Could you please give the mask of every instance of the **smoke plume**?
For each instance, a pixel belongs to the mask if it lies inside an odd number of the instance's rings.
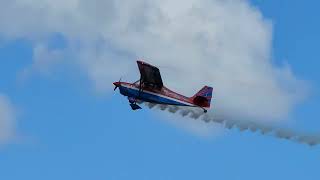
[[[205,113],[201,110],[192,108],[172,106],[170,105],[158,105],[151,103],[142,103],[151,109],[156,109],[172,113],[181,115],[183,117],[189,118],[197,120],[201,120],[208,123],[216,123],[227,129],[231,129],[236,128],[241,132],[245,131],[258,132],[263,135],[267,135],[275,137],[280,139],[284,139],[299,143],[305,144],[313,146],[320,144],[320,135],[314,134],[306,134],[295,131],[288,129],[277,128],[273,126],[268,125],[265,123],[258,123],[253,121],[239,120],[234,120],[226,119],[217,116],[213,113]]]

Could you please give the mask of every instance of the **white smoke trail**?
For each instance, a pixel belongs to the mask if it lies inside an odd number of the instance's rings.
[[[171,113],[178,113],[182,116],[191,118],[196,120],[199,119],[204,121],[208,123],[210,122],[217,123],[221,125],[225,128],[230,129],[237,128],[240,132],[247,131],[255,132],[259,132],[263,135],[270,135],[277,138],[289,140],[295,142],[309,145],[314,146],[320,144],[320,135],[312,134],[307,134],[301,133],[288,129],[278,128],[264,124],[260,124],[256,122],[245,121],[241,120],[233,120],[216,117],[213,114],[205,113],[201,110],[193,109],[184,107],[180,107],[168,105],[159,105],[151,103],[142,103],[151,109],[155,108],[159,110],[166,111],[166,110]]]

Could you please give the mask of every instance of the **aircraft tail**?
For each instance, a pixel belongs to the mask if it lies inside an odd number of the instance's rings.
[[[200,106],[200,107],[209,108],[210,106],[213,92],[213,88],[212,87],[204,86],[201,90],[192,97],[194,104]]]

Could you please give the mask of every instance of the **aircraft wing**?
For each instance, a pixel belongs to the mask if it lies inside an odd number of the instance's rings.
[[[137,62],[139,69],[141,77],[141,82],[148,86],[153,87],[157,89],[161,89],[163,86],[163,84],[159,69],[156,67],[142,61],[137,61]]]

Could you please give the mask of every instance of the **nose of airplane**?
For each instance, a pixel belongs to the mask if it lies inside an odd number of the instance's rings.
[[[113,82],[114,86],[118,87],[122,84],[119,82],[114,82],[114,84]]]
[[[115,87],[114,90],[115,91],[121,84],[121,82],[119,81],[117,82],[115,82],[113,83]]]

